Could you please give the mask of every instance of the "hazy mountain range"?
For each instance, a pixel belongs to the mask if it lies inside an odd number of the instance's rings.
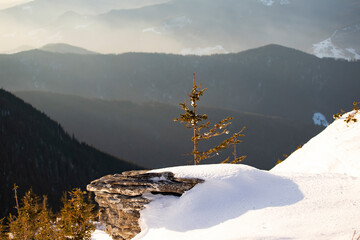
[[[188,153],[192,151],[191,137],[193,133],[179,123],[173,121],[182,111],[178,106],[155,102],[143,103],[135,103],[128,101],[114,101],[84,98],[75,96],[51,93],[37,92],[15,92],[18,96],[60,122],[67,132],[72,133],[78,138],[104,151],[151,169],[171,166],[191,164],[192,157]],[[275,165],[278,159],[282,159],[284,154],[289,154],[299,146],[318,133],[324,127],[317,127],[310,124],[304,124],[298,121],[291,121],[278,117],[273,117],[249,113],[243,113],[224,109],[203,107],[199,101],[198,111],[206,113],[213,124],[228,116],[235,117],[230,128],[231,132],[239,131],[242,127],[246,125],[245,136],[240,140],[244,141],[237,148],[238,155],[247,155],[245,163],[261,169],[270,169]],[[220,139],[200,144],[200,149],[204,150],[220,143]],[[217,157],[206,162],[219,163],[232,153],[225,152]]]
[[[86,55],[89,54],[97,54],[97,53],[90,51],[86,49],[74,46],[67,44],[57,43],[53,43],[55,44],[48,44],[40,48],[40,50],[56,53],[65,53],[82,54]]]
[[[39,48],[45,44],[61,42],[86,48],[92,51],[103,53],[136,52],[157,52],[191,54],[202,54],[236,52],[272,43],[279,44],[323,56],[338,57],[350,59],[359,59],[360,52],[359,43],[360,3],[356,0],[244,0],[240,1],[232,0],[167,0],[107,1],[93,0],[89,1],[79,0],[67,1],[51,0],[36,0],[0,11],[0,38],[1,46],[0,51],[5,52],[27,45]]]
[[[266,115],[279,116],[294,121],[298,121],[308,124],[312,123],[314,114],[320,112],[331,122],[332,115],[344,108],[350,107],[358,97],[360,70],[360,62],[350,62],[342,60],[322,59],[296,50],[274,45],[270,45],[236,54],[228,54],[208,56],[185,56],[164,54],[132,53],[117,55],[89,55],[52,53],[38,50],[29,51],[11,55],[0,55],[0,86],[11,91],[47,91],[93,98],[120,100],[129,100],[135,102],[144,102],[151,101],[175,104],[183,102],[192,85],[192,72],[196,73],[197,82],[208,89],[202,100],[203,105],[243,112],[251,112]]]
[[[59,207],[61,198],[64,192],[76,187],[84,188],[91,181],[106,174],[117,173],[127,170],[139,169],[139,166],[114,157],[99,151],[84,143],[80,143],[76,138],[67,134],[59,124],[20,99],[0,88],[0,181],[1,185],[0,190],[0,218],[7,215],[9,211],[12,211],[15,205],[13,187],[15,183],[19,186],[18,195],[22,196],[31,186],[37,195],[48,195],[49,203],[52,208]]]

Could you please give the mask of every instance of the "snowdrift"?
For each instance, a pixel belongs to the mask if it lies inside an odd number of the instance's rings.
[[[168,239],[176,240],[185,239],[229,240],[243,239],[351,239],[353,232],[359,228],[360,217],[358,213],[360,205],[360,179],[338,174],[317,174],[271,173],[243,165],[218,165],[187,166],[162,169],[155,171],[171,171],[180,177],[194,177],[206,179],[204,183],[199,184],[179,198],[167,196],[148,196],[154,200],[141,213],[140,221],[142,232],[133,239],[151,240]]]
[[[253,240],[264,239],[271,240],[286,239],[351,240],[355,231],[360,231],[360,180],[359,176],[360,164],[360,122],[345,124],[342,118],[329,125],[322,133],[312,139],[299,150],[293,153],[290,157],[270,171],[263,171],[244,165],[219,164],[213,165],[187,166],[159,169],[153,171],[172,171],[178,178],[190,177],[203,178],[205,182],[184,193],[181,197],[152,195],[146,196],[154,200],[141,213],[140,223],[142,232],[136,236],[134,240],[159,240],[163,239],[180,240],[203,240],[231,240],[240,239]],[[356,118],[360,121],[358,113]]]
[[[360,113],[356,113],[353,111],[342,116],[340,119],[336,120],[322,132],[313,138],[300,149],[291,154],[287,159],[273,168],[270,172],[294,172],[317,173],[336,173],[359,177],[360,175]],[[346,123],[344,120],[348,114],[355,114],[354,118],[358,121]]]

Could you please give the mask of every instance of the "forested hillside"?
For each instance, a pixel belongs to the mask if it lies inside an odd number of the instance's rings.
[[[0,181],[0,204],[1,208],[0,217],[5,216],[15,206],[13,198],[14,194],[12,190],[14,182],[19,186],[19,195],[22,196],[25,191],[32,187],[35,193],[39,195],[48,195],[50,205],[55,209],[59,206],[61,197],[64,191],[77,187],[85,188],[86,184],[94,179],[110,173],[118,173],[126,170],[139,169],[139,166],[111,156],[99,151],[85,143],[81,143],[73,137],[66,133],[60,125],[22,100],[9,93],[1,89],[0,94]]]

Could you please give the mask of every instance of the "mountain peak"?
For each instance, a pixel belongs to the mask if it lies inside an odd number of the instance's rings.
[[[92,54],[96,54],[98,53],[94,52],[88,50],[84,48],[79,47],[68,44],[62,43],[53,43],[45,45],[44,46],[40,48],[40,50],[56,53],[67,53],[78,54],[87,55]]]

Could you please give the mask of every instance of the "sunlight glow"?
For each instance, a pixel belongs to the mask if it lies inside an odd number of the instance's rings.
[[[3,9],[5,9],[16,5],[23,4],[27,2],[31,2],[33,0],[0,0],[0,10]]]

